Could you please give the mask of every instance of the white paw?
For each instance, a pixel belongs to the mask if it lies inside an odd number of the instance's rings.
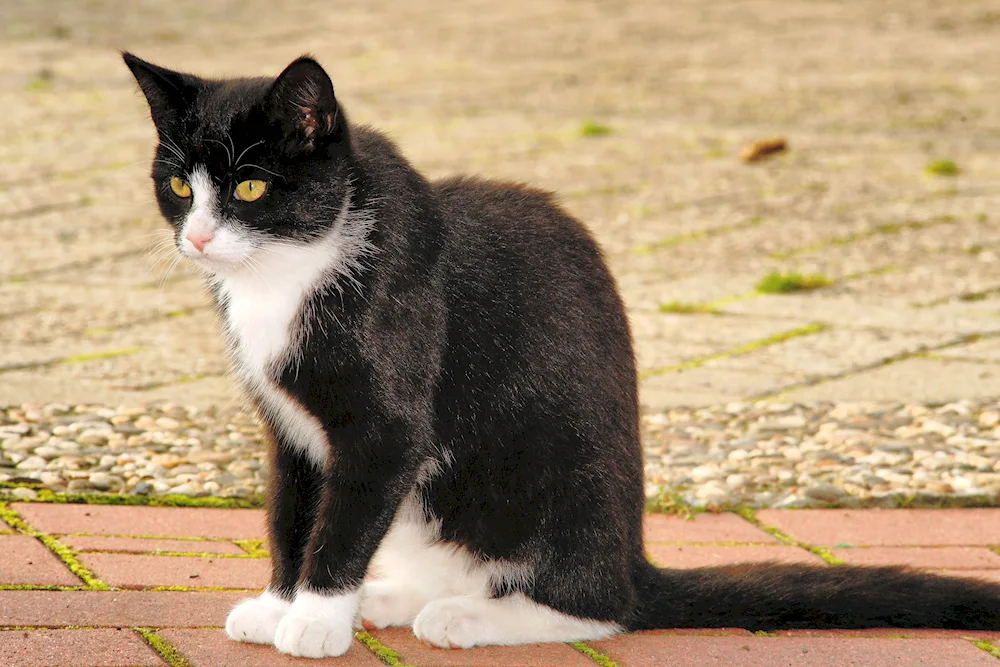
[[[363,585],[361,593],[360,616],[362,626],[367,629],[381,629],[392,626],[410,626],[426,602],[426,597],[412,588],[392,582],[375,581]]]
[[[244,600],[230,611],[226,621],[226,633],[233,640],[252,643],[265,644],[273,644],[277,627],[282,618],[291,607],[291,603],[283,600],[268,592],[264,592],[260,597]]]
[[[347,652],[353,639],[353,630],[349,619],[341,618],[331,619],[296,615],[294,610],[280,620],[274,639],[274,645],[280,652],[299,657],[318,658],[340,656]]]
[[[433,601],[427,604],[413,622],[413,631],[417,638],[440,648],[468,648],[487,642],[483,641],[490,633],[489,620],[478,600],[455,598],[448,598]]]

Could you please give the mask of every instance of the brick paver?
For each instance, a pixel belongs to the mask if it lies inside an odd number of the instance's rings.
[[[235,665],[242,667],[302,667],[306,665],[348,667],[384,667],[385,663],[380,660],[357,640],[343,657],[318,660],[307,660],[284,655],[269,646],[254,645],[235,642],[227,638],[222,630],[186,629],[167,629],[157,633],[177,648],[184,657],[196,667],[209,667]]]
[[[868,548],[830,549],[831,553],[848,564],[865,565],[905,565],[930,569],[996,569],[1000,573],[1000,555],[988,549],[969,547],[913,547],[909,548],[891,547],[872,547]]]
[[[230,542],[199,540],[140,539],[132,538],[89,536],[67,536],[60,539],[63,543],[80,552],[102,552],[153,553],[157,552],[230,554],[234,555],[247,554],[238,546]]]
[[[86,533],[100,535],[119,535],[232,539],[261,539],[264,533],[264,514],[262,510],[229,510],[217,509],[84,505],[25,503],[13,503],[12,508],[20,513],[33,528],[41,531],[58,534]]]
[[[719,514],[701,513],[688,519],[667,515],[648,515],[644,524],[645,540],[649,543],[655,542],[666,543],[698,542],[709,543],[753,543],[778,544],[774,537],[733,514]]]
[[[847,665],[870,667],[908,667],[922,665],[929,667],[995,667],[997,660],[960,638],[945,639],[832,638],[822,637],[690,637],[651,633],[644,633],[636,637],[614,638],[589,644],[610,657],[621,667],[772,667],[787,665],[799,667],[843,667]]]
[[[860,546],[927,546],[1000,545],[1000,509],[889,510],[862,510],[836,509],[832,510],[766,510],[756,513],[760,520],[810,544],[832,546],[839,544],[850,544]]]
[[[40,630],[34,631],[0,630],[0,665],[7,667],[97,667],[162,667],[167,664],[137,635],[127,628],[113,629],[81,630]]]
[[[228,641],[221,629],[230,608],[248,594],[239,592],[106,590],[102,591],[0,590],[0,665],[162,665],[140,637],[123,627],[150,627],[192,666],[306,664],[265,646],[251,646]],[[188,508],[151,508],[25,504],[13,505],[33,527],[61,531],[82,525],[116,535],[61,537],[62,544],[103,583],[118,588],[149,588],[158,586],[260,588],[267,582],[269,560],[206,555],[197,557],[156,555],[156,547],[236,548],[227,541],[128,538],[126,530],[194,533],[242,535],[260,519],[260,512]],[[727,665],[767,666],[789,664],[818,667],[853,664],[877,667],[881,665],[988,666],[994,659],[965,639],[1000,642],[1000,632],[963,632],[934,630],[800,631],[759,638],[742,629],[693,629],[640,633],[589,643],[592,648],[623,667],[649,665]],[[782,544],[737,514],[701,514],[692,520],[659,515],[647,517],[648,552],[658,564],[678,568],[761,560],[824,563],[805,547]],[[992,525],[1000,510],[978,511],[974,521],[959,521],[960,530],[940,528],[955,523],[955,511],[881,511],[859,524],[885,537],[878,527],[896,526],[890,540],[912,544],[927,524],[942,543],[923,547],[832,547],[832,552],[850,562],[898,562],[963,576],[983,576],[1000,582],[1000,567],[992,567],[1000,557],[983,546],[965,547],[947,543],[982,541],[977,527]],[[375,638],[413,667],[594,666],[594,660],[569,645],[553,644],[513,647],[482,647],[467,651],[434,649],[418,642],[407,627],[374,632]],[[2,535],[0,569],[16,580],[35,577],[35,585],[54,582],[83,586],[38,538],[25,535]],[[840,546],[859,533],[857,512],[759,511],[758,518],[800,538],[819,525],[816,535]],[[382,664],[364,644],[357,641],[345,658],[309,663],[365,667]],[[24,549],[45,568],[23,565]]]
[[[802,563],[818,565],[825,563],[821,558],[801,548],[789,546],[747,546],[741,545],[723,546],[671,545],[651,544],[647,546],[647,553],[658,566],[674,568],[690,568],[715,565],[722,565],[754,561],[769,561],[785,563]]]
[[[39,541],[32,537],[24,535],[0,535],[0,584],[24,584],[78,586],[82,584],[81,580],[71,573],[57,557]]]
[[[70,592],[17,590],[13,591],[0,591],[0,626],[62,627],[69,626],[85,626],[222,627],[229,610],[239,601],[247,597],[247,593],[221,592],[74,591]]]
[[[262,589],[267,585],[270,574],[270,561],[266,559],[234,559],[199,557],[183,557],[123,554],[83,553],[78,556],[82,563],[93,570],[96,575],[110,585],[125,588],[146,588],[162,586],[215,587],[239,589]]]
[[[371,633],[381,642],[398,652],[403,662],[424,667],[595,667],[590,659],[571,647],[561,644],[544,644],[524,646],[497,647],[480,647],[464,650],[443,649],[429,646],[421,642],[407,628],[390,628]]]

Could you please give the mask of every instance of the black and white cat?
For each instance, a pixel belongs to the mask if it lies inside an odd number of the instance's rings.
[[[174,227],[177,249],[203,269],[225,327],[235,372],[248,390],[273,441],[269,513],[273,576],[268,591],[233,608],[225,629],[234,640],[273,644],[284,653],[313,657],[341,655],[349,648],[355,627],[411,626],[418,637],[440,647],[590,640],[633,629],[681,627],[899,627],[1000,628],[1000,586],[891,568],[830,568],[767,564],[686,571],[655,568],[645,559],[642,540],[643,492],[635,365],[626,314],[598,247],[585,228],[556,205],[549,194],[518,185],[462,178],[429,183],[407,163],[388,139],[372,129],[349,124],[326,73],[312,58],[297,59],[276,78],[207,80],[161,68],[123,54],[148,101],[160,140],[151,172],[161,212]]]

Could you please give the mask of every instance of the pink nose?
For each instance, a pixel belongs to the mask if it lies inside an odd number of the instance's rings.
[[[203,252],[205,245],[211,241],[214,237],[212,233],[202,234],[191,231],[187,233],[186,238],[199,252]]]

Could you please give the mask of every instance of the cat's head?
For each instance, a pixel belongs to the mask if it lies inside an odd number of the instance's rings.
[[[250,270],[265,255],[312,241],[329,231],[348,201],[350,189],[350,146],[347,121],[335,97],[331,79],[316,61],[305,56],[293,62],[276,78],[209,80],[155,66],[128,53],[122,54],[146,98],[160,139],[151,170],[161,214],[173,225],[178,250],[210,272],[224,276]]]

